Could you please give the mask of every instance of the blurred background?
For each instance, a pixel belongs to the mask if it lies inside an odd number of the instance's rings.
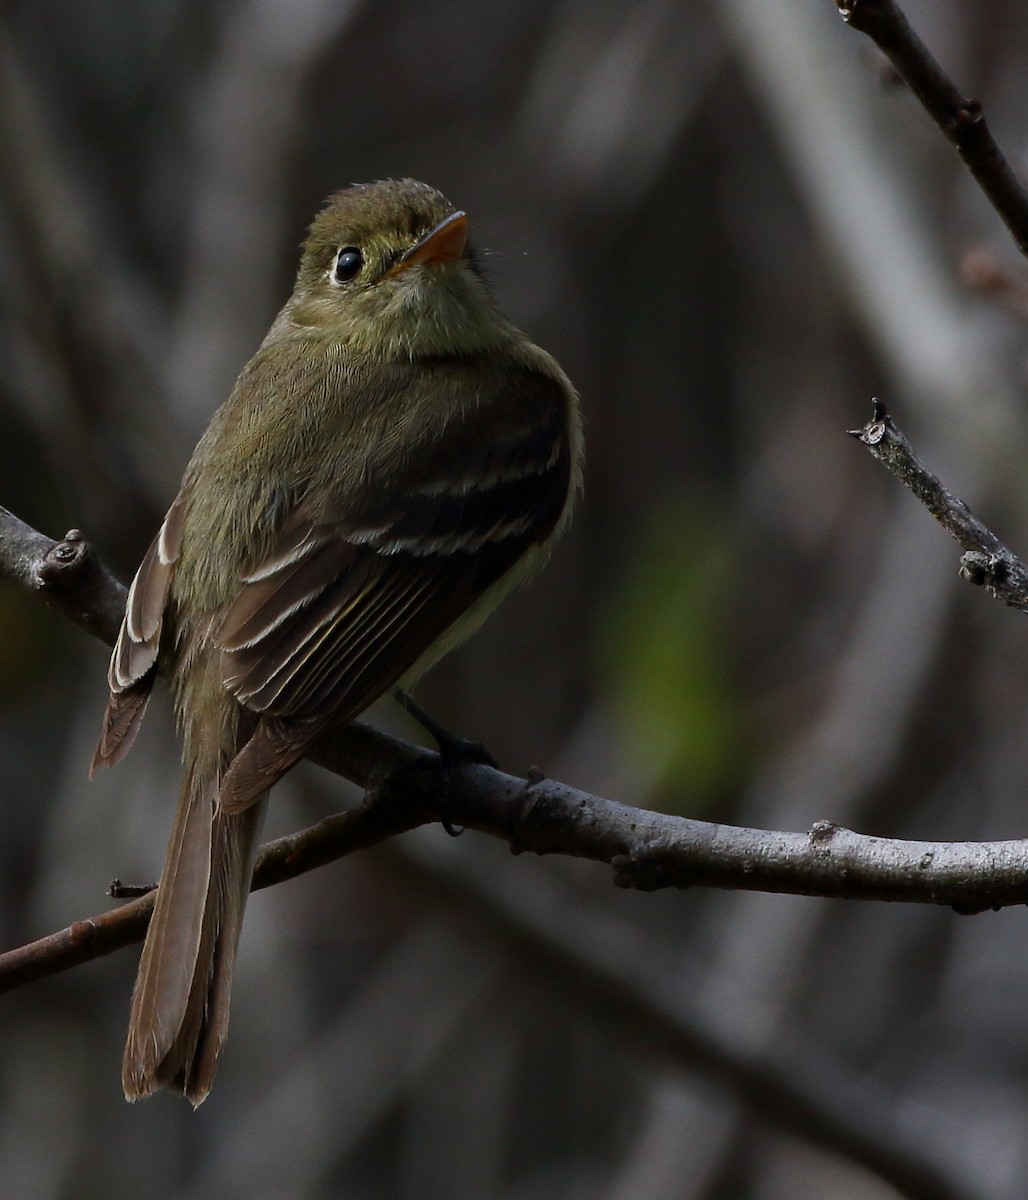
[[[585,503],[550,568],[419,689],[419,698],[456,731],[484,740],[508,771],[529,769],[628,803],[711,819],[799,831],[824,818],[868,833],[941,840],[1027,835],[1028,623],[958,580],[956,546],[844,430],[862,425],[880,394],[923,457],[1015,550],[1028,551],[1026,267],[952,152],[865,39],[842,25],[831,0],[482,0],[243,0],[9,1],[0,22],[0,502],[52,537],[79,526],[121,578],[129,578],[174,491],[191,446],[289,292],[303,230],[325,195],[350,182],[404,174],[426,179],[466,211],[501,305],[563,364],[585,399],[588,451]],[[578,861],[532,860],[472,832],[454,842],[436,826],[255,896],[247,916],[228,1051],[213,1096],[197,1114],[167,1096],[127,1108],[118,1073],[136,952],[131,949],[4,997],[0,1009],[0,1192],[24,1200],[103,1196],[549,1200],[870,1200],[943,1194],[1004,1200],[1028,1195],[1028,917],[1013,910],[966,919],[942,909],[697,891],[644,895],[613,889],[610,870]],[[0,591],[0,943],[7,949],[105,907],[108,880],[156,878],[177,790],[177,754],[168,704],[157,705],[130,760],[90,785],[85,776],[104,701],[106,649],[6,584]],[[964,91],[983,100],[992,128],[1016,164],[1028,150],[1028,23],[1013,0],[906,0],[906,12]],[[305,766],[276,792],[272,836],[352,803],[343,781]],[[640,1006],[613,1004],[604,972],[618,972],[694,1040],[671,1044]],[[821,1096],[810,1114],[787,1113],[747,1067],[785,1085],[812,1076]],[[419,734],[386,704],[373,718],[409,736]]]

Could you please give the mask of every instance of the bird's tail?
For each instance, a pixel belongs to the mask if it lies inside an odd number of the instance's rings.
[[[195,762],[187,771],[133,994],[130,1022],[123,1062],[122,1080],[126,1098],[133,1101],[164,1087],[182,1094],[197,1107],[206,1097],[213,1083],[228,1026],[232,977],[239,936],[267,802],[267,792],[250,808],[237,814],[224,814],[217,803],[221,770],[204,770]]]

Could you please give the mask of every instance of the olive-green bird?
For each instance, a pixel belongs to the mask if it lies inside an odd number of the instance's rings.
[[[158,670],[169,673],[184,739],[181,795],[135,987],[123,1067],[124,1092],[131,1101],[166,1086],[199,1105],[212,1086],[227,1030],[234,959],[269,789],[319,740],[396,686],[406,686],[477,627],[514,584],[533,574],[568,521],[581,478],[582,440],[577,395],[559,366],[498,311],[467,245],[467,217],[422,182],[399,180],[351,187],[331,197],[310,228],[293,293],[202,438],[187,467],[182,486],[135,576],[109,672],[110,698],[93,767],[118,762],[133,742]]]

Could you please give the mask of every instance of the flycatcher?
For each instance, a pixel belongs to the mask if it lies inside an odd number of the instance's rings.
[[[474,631],[514,584],[533,574],[568,521],[581,478],[582,440],[577,395],[558,365],[497,310],[467,244],[467,217],[425,184],[403,179],[351,187],[331,197],[310,228],[292,295],[198,444],[174,502],[135,576],[108,675],[111,693],[93,768],[121,760],[134,739],[158,670],[169,674],[184,742],[181,795],[136,982],[123,1065],[123,1087],[130,1101],[165,1086],[199,1105],[212,1086],[227,1030],[234,959],[269,789],[326,733],[344,725],[391,688],[408,685],[443,654]]]

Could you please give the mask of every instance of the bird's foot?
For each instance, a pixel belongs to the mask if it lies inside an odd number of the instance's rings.
[[[459,836],[463,831],[463,827],[454,825],[449,815],[450,795],[454,770],[465,764],[486,765],[497,769],[498,763],[482,743],[453,734],[438,722],[406,691],[397,690],[395,694],[398,704],[428,732],[438,746],[441,766],[440,791],[439,803],[443,828],[452,836]]]

